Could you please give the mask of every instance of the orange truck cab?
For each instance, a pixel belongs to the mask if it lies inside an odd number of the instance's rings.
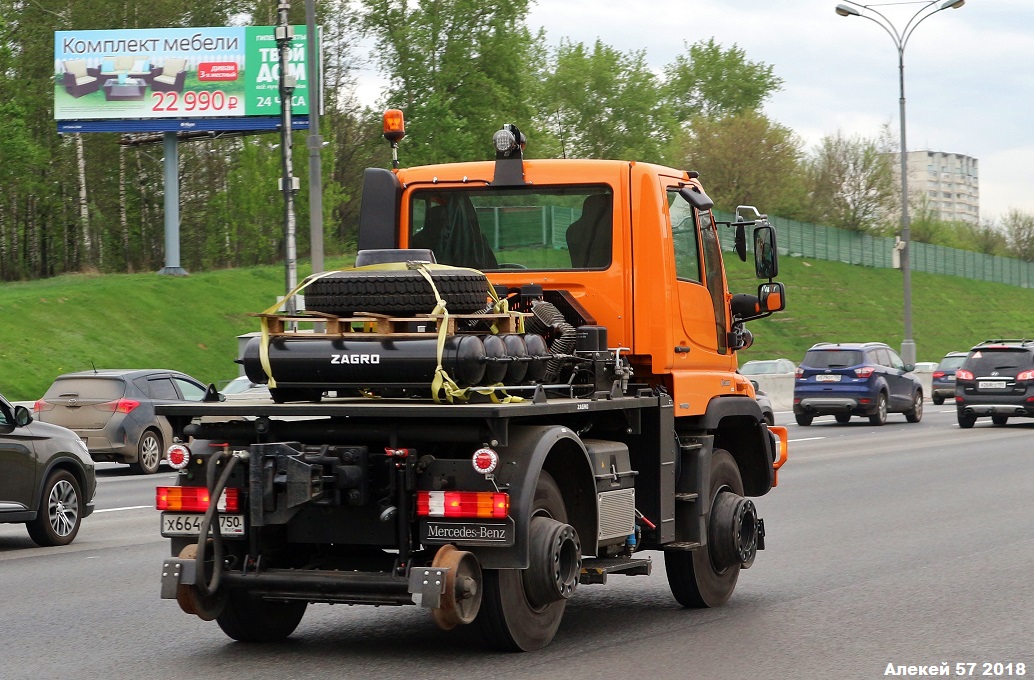
[[[723,605],[764,544],[765,528],[752,499],[769,493],[787,456],[786,430],[766,425],[749,381],[738,375],[736,352],[753,342],[745,323],[784,309],[774,229],[754,207],[740,206],[732,222],[718,222],[696,173],[634,161],[524,158],[526,139],[515,125],[506,125],[494,135],[495,160],[400,168],[396,150],[405,133],[400,111],[385,116],[385,136],[393,146],[393,169],[367,169],[364,180],[356,267],[312,276],[301,285],[309,312],[290,318],[271,310],[260,316],[264,329],[239,358],[252,382],[269,384],[273,403],[212,402],[162,407],[190,447],[174,453],[182,465],[180,488],[158,503],[172,551],[163,571],[163,595],[240,640],[277,640],[292,633],[308,602],[423,605],[442,628],[474,624],[497,649],[533,651],[551,642],[577,586],[606,583],[610,574],[649,575],[653,563],[640,550],[661,550],[673,597],[688,608]],[[730,294],[719,239],[728,237],[741,260],[752,250],[759,283],[756,293]],[[199,496],[218,498],[229,491],[237,503],[233,511],[168,499]],[[308,332],[292,331],[291,322],[321,323]],[[229,536],[208,529],[225,521]]]

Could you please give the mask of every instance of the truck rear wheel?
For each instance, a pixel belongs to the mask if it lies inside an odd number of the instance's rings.
[[[551,642],[560,624],[566,605],[566,599],[559,599],[537,607],[529,598],[525,570],[484,570],[484,595],[476,622],[489,644],[500,651],[533,651],[546,646]],[[547,472],[541,471],[535,491],[533,512],[535,518],[549,518],[566,526],[567,515],[562,496],[556,483]],[[580,550],[576,558],[580,566]]]
[[[273,642],[285,639],[294,632],[306,611],[307,601],[269,601],[251,597],[248,593],[241,591],[229,591],[226,604],[222,611],[216,618],[218,625],[229,637],[242,642]]]
[[[693,551],[664,550],[665,569],[670,588],[675,599],[685,607],[703,608],[720,606],[728,600],[735,588],[741,567],[740,563],[719,569],[712,556],[712,545],[706,545]],[[743,485],[737,464],[729,452],[717,449],[711,458],[711,475],[710,500],[713,514],[714,500],[721,491],[743,496]]]

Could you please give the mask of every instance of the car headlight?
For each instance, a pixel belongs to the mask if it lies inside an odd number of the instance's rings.
[[[76,441],[86,455],[89,456],[89,450],[87,444],[80,438],[76,436]]]

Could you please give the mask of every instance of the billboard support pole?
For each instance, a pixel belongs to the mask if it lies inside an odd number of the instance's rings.
[[[180,266],[180,235],[179,230],[180,224],[179,207],[178,140],[176,132],[164,132],[163,137],[164,152],[163,167],[164,193],[165,260],[165,266],[157,273],[166,275],[185,276],[189,273]]]
[[[310,241],[312,272],[317,273],[324,271],[324,261],[321,151],[323,144],[319,126],[322,102],[322,87],[323,77],[319,46],[319,38],[315,22],[315,0],[306,0],[307,52],[307,78],[309,98],[308,116],[309,126],[308,142],[309,164]]]
[[[293,176],[292,163],[292,96],[296,83],[296,77],[289,73],[290,46],[293,39],[293,28],[289,22],[290,2],[283,0],[278,5],[278,24],[275,29],[275,38],[279,53],[279,90],[281,113],[281,126],[282,176],[280,182],[280,188],[284,197],[286,294],[291,292],[297,285],[296,221],[294,203],[294,196],[299,187],[299,180]],[[298,312],[294,295],[285,300],[285,312],[289,315],[294,315]]]

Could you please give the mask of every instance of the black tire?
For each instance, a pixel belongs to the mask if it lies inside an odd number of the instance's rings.
[[[943,404],[945,400],[945,397],[937,395],[932,396],[932,401],[934,404],[939,406]]]
[[[138,474],[150,475],[157,472],[165,455],[161,436],[158,432],[149,429],[144,432],[138,444],[137,461],[130,464],[132,471]]]
[[[835,414],[835,419],[837,423],[841,424],[845,424],[849,422],[851,418],[851,414]]]
[[[921,421],[923,413],[923,395],[921,391],[917,391],[913,398],[913,408],[905,412],[906,420],[910,423],[917,423]]]
[[[228,598],[225,606],[216,618],[217,623],[227,636],[241,642],[275,642],[285,639],[294,632],[304,615],[308,603],[303,600],[269,601],[251,597],[245,592],[232,590],[228,594]]]
[[[795,419],[798,425],[803,426],[811,426],[814,416],[807,414],[795,414]]]
[[[346,316],[359,312],[368,312],[404,316],[432,312],[437,301],[429,283],[418,270],[387,270],[383,271],[346,271],[333,273],[310,283],[305,292],[305,305],[308,310]],[[489,295],[489,282],[484,274],[473,269],[431,270],[430,275],[439,293],[447,303],[449,313],[468,314],[486,308]]]
[[[1007,424],[1009,419],[1009,416],[993,414],[991,417],[992,423],[997,426],[1003,426]]]
[[[977,418],[975,415],[958,411],[957,418],[960,428],[965,429],[970,429],[975,425]]]
[[[665,569],[669,586],[675,599],[685,607],[699,608],[716,607],[728,601],[734,591],[741,568],[740,564],[720,570],[716,569],[711,559],[710,546],[706,545],[693,551],[664,550]],[[716,449],[711,460],[710,502],[713,503],[719,491],[726,490],[742,496],[743,486],[738,467],[732,456],[727,451]]]
[[[885,393],[880,392],[877,397],[877,407],[875,412],[869,416],[870,423],[874,425],[881,426],[885,424],[887,420],[888,407],[887,404],[887,397]]]
[[[60,546],[70,544],[77,535],[82,520],[82,497],[79,482],[72,474],[64,470],[55,470],[48,478],[43,488],[36,518],[25,525],[31,538],[38,546]]]
[[[540,608],[533,607],[526,597],[522,570],[490,570],[483,571],[484,593],[480,610],[474,624],[480,629],[488,644],[499,651],[533,651],[549,645],[555,635],[564,613],[567,600],[555,601]],[[538,516],[546,516],[561,522],[567,523],[567,515],[562,496],[554,480],[546,471],[541,471],[535,491],[533,513]]]
[[[771,427],[775,425],[774,414],[770,413],[763,413],[763,419],[767,426]]]

